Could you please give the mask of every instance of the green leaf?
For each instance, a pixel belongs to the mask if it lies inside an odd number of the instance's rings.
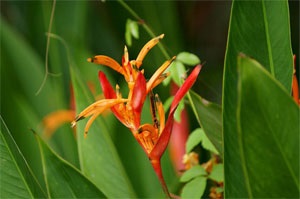
[[[197,128],[190,134],[186,143],[186,150],[188,154],[195,146],[196,146],[202,142],[202,144],[203,148],[204,148],[215,153],[216,154],[218,154],[218,152],[215,148],[213,144],[211,142],[207,137],[203,129],[199,128]]]
[[[200,198],[203,194],[205,190],[207,181],[206,177],[205,177],[199,176],[201,177],[196,177],[196,178],[189,182],[184,186],[181,194],[181,198],[183,199]]]
[[[132,44],[132,38],[130,28],[128,24],[128,22],[127,20],[125,31],[125,40],[128,46],[131,46]]]
[[[86,122],[87,122],[88,118],[77,123],[76,127],[77,131],[78,146],[81,169],[85,175],[87,175],[106,196],[110,198],[121,197],[135,197],[135,194],[132,188],[119,157],[114,146],[108,131],[108,128],[101,117],[100,115],[91,126],[87,137],[85,140],[83,135]],[[80,74],[75,67],[71,67],[72,82],[74,87],[74,92],[76,103],[77,113],[83,110],[92,103],[91,93],[88,90],[84,85],[79,75]]]
[[[240,52],[247,54],[260,62],[284,87],[290,94],[292,75],[292,56],[290,39],[288,1],[264,1],[260,0],[258,1],[233,1],[231,15],[225,60],[223,95],[223,124],[224,146],[224,161],[225,182],[226,186],[225,193],[226,197],[249,197],[247,189],[247,185],[243,181],[245,177],[241,175],[244,169],[244,163],[240,158],[236,159],[237,157],[241,157],[241,151],[235,149],[239,144],[236,112],[237,114],[237,97],[238,99],[237,86],[238,77],[237,70],[237,57]],[[270,101],[276,99],[272,93],[269,97]],[[256,116],[254,124],[260,121]],[[265,87],[264,81],[260,86]],[[246,110],[250,110],[248,106]]]
[[[174,114],[174,118],[176,122],[180,122],[181,120],[181,113],[184,109],[185,105],[183,100],[181,101],[180,101],[176,110]]]
[[[222,164],[216,164],[218,165],[214,165],[210,174],[208,177],[213,180],[217,182],[223,182],[224,180],[224,165]]]
[[[139,37],[139,27],[137,22],[135,21],[131,21],[130,26],[131,34],[134,38],[138,39]]]
[[[188,170],[184,172],[180,179],[180,182],[187,182],[194,178],[199,176],[203,176],[207,175],[207,173],[203,167],[199,165],[195,165],[197,166],[194,166]]]
[[[130,19],[127,19],[126,23],[125,34],[126,44],[127,42],[128,46],[131,46],[132,44],[132,36],[137,39],[139,38],[139,27],[137,22]]]
[[[170,68],[171,74],[171,76],[173,80],[176,84],[180,86],[181,85],[182,85],[184,77],[185,79],[186,77],[186,70],[183,64],[179,61],[176,61],[176,60],[172,62],[169,68]]]
[[[189,100],[193,109],[193,110],[198,122],[203,129],[206,135],[217,151],[220,155],[221,157],[223,156],[222,135],[222,110],[220,106],[204,99],[197,94],[192,91],[191,90],[188,94]]]
[[[238,82],[238,94],[237,113],[232,117],[236,117],[237,125],[237,131],[230,135],[237,138],[237,144],[228,146],[224,157],[225,170],[225,191],[226,197],[273,198],[280,198],[284,197],[293,198],[298,198],[300,189],[299,182],[299,150],[294,150],[299,148],[299,108],[287,92],[285,88],[267,71],[257,62],[241,55],[238,60],[239,77]],[[234,159],[229,159],[225,157],[232,157],[234,155]],[[235,151],[239,152],[237,155]],[[232,173],[231,169],[235,171]]]
[[[174,98],[174,96],[171,96],[168,98],[167,99],[164,103],[163,105],[165,112],[169,109]]]
[[[199,128],[198,128],[194,130],[189,136],[186,143],[186,153],[187,153],[191,152],[193,148],[199,144],[200,144],[201,140],[202,139],[201,134],[203,131],[203,129]]]
[[[27,163],[23,155],[16,144],[9,130],[3,120],[2,116],[0,116],[1,127],[0,146],[0,163],[1,167],[0,172],[0,192],[1,198],[42,198],[47,197],[45,193],[42,189],[36,178]]]
[[[212,152],[218,155],[219,155],[219,153],[215,147],[210,140],[209,140],[204,131],[202,132],[201,133],[201,141],[203,148]]]
[[[69,163],[61,158],[51,149],[47,145],[37,134],[36,137],[39,144],[43,165],[44,175],[46,183],[49,198],[103,198],[105,197],[96,186],[87,179],[82,173]]]
[[[194,66],[200,63],[200,60],[197,55],[187,52],[182,52],[178,54],[176,58],[176,60],[177,60],[183,63],[184,64]]]

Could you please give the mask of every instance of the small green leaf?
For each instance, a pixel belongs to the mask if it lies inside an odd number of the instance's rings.
[[[164,109],[164,111],[167,111],[169,109],[174,98],[174,96],[171,96],[168,98],[167,99],[163,105]]]
[[[207,175],[207,173],[203,167],[199,165],[195,165],[197,166],[194,166],[185,172],[184,173],[181,177],[180,180],[180,182],[187,182],[194,178],[199,176],[203,176]]]
[[[176,60],[177,60],[183,63],[184,64],[194,66],[200,63],[200,60],[197,55],[187,52],[182,52],[178,54],[176,58]]]
[[[181,100],[180,103],[179,103],[177,108],[174,114],[174,118],[176,122],[180,122],[181,120],[181,113],[183,110],[185,106],[184,104],[184,100]]]
[[[137,22],[135,21],[131,21],[130,24],[130,28],[131,34],[135,39],[139,39],[139,27]]]
[[[211,142],[207,137],[203,129],[199,128],[197,128],[192,132],[188,138],[186,145],[186,150],[188,154],[195,146],[197,146],[201,141],[203,148],[204,148],[216,154],[220,154],[219,153]]]
[[[126,23],[125,32],[125,39],[128,46],[131,46],[132,44],[132,37],[136,38],[137,40],[139,37],[139,27],[137,22],[130,19],[127,19]]]
[[[214,165],[212,170],[209,176],[208,177],[213,180],[217,182],[223,182],[224,180],[224,165],[222,164],[216,164],[218,165]]]
[[[61,158],[51,149],[47,145],[37,134],[36,137],[39,144],[43,165],[44,174],[49,198],[91,198],[103,198],[105,197],[101,191],[97,189],[97,187],[91,182],[78,170],[73,166]]]
[[[186,184],[183,188],[181,195],[181,198],[183,199],[200,198],[201,198],[205,190],[207,181],[206,177],[200,176],[194,179]]]
[[[186,143],[186,153],[187,153],[191,152],[193,148],[199,144],[200,144],[202,137],[201,139],[201,134],[203,131],[203,129],[199,128],[196,129],[190,134]]]
[[[172,62],[169,68],[170,68],[171,76],[173,80],[176,84],[180,86],[181,85],[182,85],[184,77],[185,79],[186,77],[186,70],[183,64],[179,61],[176,61],[176,60]]]
[[[125,35],[125,40],[128,46],[131,46],[132,44],[132,39],[130,30],[126,27],[128,26],[126,26]]]

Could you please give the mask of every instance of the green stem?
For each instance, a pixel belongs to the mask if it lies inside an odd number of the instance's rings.
[[[153,38],[157,36],[156,35],[144,21],[135,11],[131,9],[129,5],[122,0],[118,0],[119,3],[134,17],[137,21],[141,22],[141,24],[142,26],[149,35],[149,36]],[[158,46],[162,52],[166,59],[170,59],[170,55],[169,55],[164,47],[161,43],[158,43]]]

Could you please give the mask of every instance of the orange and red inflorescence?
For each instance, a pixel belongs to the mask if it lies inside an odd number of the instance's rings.
[[[192,86],[196,80],[201,69],[201,65],[196,66],[177,92],[171,105],[169,115],[165,124],[165,114],[162,103],[157,95],[152,94],[152,89],[162,82],[170,73],[164,73],[176,57],[175,56],[163,63],[161,67],[156,71],[147,82],[144,76],[144,70],[139,70],[144,58],[151,48],[155,46],[164,36],[163,34],[148,42],[142,49],[136,59],[129,61],[128,51],[125,45],[124,54],[122,60],[122,65],[110,57],[103,55],[98,55],[87,60],[90,62],[107,66],[124,76],[129,90],[127,98],[124,98],[119,91],[120,89],[117,84],[115,91],[102,71],[99,72],[99,79],[105,98],[97,101],[89,106],[78,115],[72,123],[74,127],[78,121],[87,117],[91,116],[86,125],[85,130],[85,136],[86,136],[90,126],[95,119],[105,110],[110,109],[118,120],[130,130],[149,158],[167,196],[170,197],[169,193],[162,174],[160,162],[161,157],[165,150],[168,144],[172,130],[174,119],[174,113],[180,101]],[[141,116],[143,105],[148,95],[150,96],[151,108],[151,113],[153,120],[152,124],[147,123],[141,125]]]

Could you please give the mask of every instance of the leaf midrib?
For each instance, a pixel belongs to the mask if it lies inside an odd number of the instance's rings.
[[[265,28],[265,33],[267,45],[268,53],[269,57],[268,55],[269,62],[271,75],[272,74],[275,78],[275,72],[273,58],[273,54],[271,45],[271,41],[269,31],[269,26],[266,11],[267,13],[264,0],[260,1],[262,2],[263,16]]]

